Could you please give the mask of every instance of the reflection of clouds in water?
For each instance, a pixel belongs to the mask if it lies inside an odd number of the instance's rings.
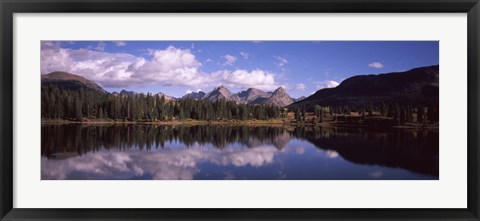
[[[79,179],[127,179],[144,176],[152,176],[153,179],[193,179],[193,177],[198,171],[197,164],[204,162],[208,162],[219,165],[226,166],[230,165],[237,166],[244,166],[248,165],[258,167],[263,165],[272,163],[274,156],[278,151],[273,145],[265,145],[252,148],[244,148],[238,149],[228,148],[222,150],[207,148],[172,149],[159,152],[148,152],[144,151],[128,152],[98,152],[70,158],[63,160],[49,160],[42,157],[42,179],[68,179],[72,177]]]
[[[379,171],[374,171],[376,172],[372,172],[368,174],[370,177],[377,178],[381,178],[379,177],[383,176],[383,172]]]
[[[227,180],[231,180],[235,179],[235,176],[232,172],[228,171],[224,173],[226,174],[225,175],[224,179]]]
[[[128,173],[143,174],[143,169],[136,165],[129,154],[122,152],[114,153],[90,153],[84,156],[70,158],[63,160],[48,161],[46,158],[42,158],[42,179],[66,179],[70,176],[75,176],[79,174],[88,173],[93,177],[99,177],[111,175],[111,171],[116,171],[119,176],[124,176]],[[122,178],[124,177],[117,177]]]
[[[336,158],[340,155],[339,154],[337,151],[331,150],[327,150],[325,153],[327,157],[331,159]]]
[[[300,147],[295,148],[295,152],[299,155],[301,155],[305,153],[305,148],[302,146],[298,146]]]

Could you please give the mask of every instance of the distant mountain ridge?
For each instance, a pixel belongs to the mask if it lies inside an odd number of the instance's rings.
[[[192,97],[191,98],[195,97],[195,99],[204,99],[213,102],[222,99],[229,101],[234,101],[241,104],[260,104],[275,105],[283,107],[288,105],[294,102],[294,99],[290,97],[282,87],[277,88],[274,92],[267,92],[254,88],[250,88],[246,90],[237,93],[233,93],[227,88],[222,85],[213,89],[210,93],[198,92],[193,92],[186,95],[181,99]],[[201,93],[206,94],[200,98],[200,93]]]
[[[166,100],[174,100],[191,98],[195,100],[203,99],[212,102],[214,102],[221,99],[229,101],[233,101],[240,104],[260,104],[275,105],[283,107],[288,105],[300,99],[295,100],[281,87],[277,88],[274,92],[266,92],[255,88],[251,88],[237,93],[233,93],[227,88],[222,85],[215,88],[210,92],[206,93],[202,91],[194,92],[189,93],[180,98],[176,98],[165,94],[161,92],[152,95],[165,97]],[[80,76],[65,72],[53,72],[46,75],[42,75],[42,85],[48,85],[53,84],[62,89],[73,90],[80,90],[80,88],[89,91],[94,91],[102,93],[109,93],[95,83]],[[142,93],[132,91],[122,90],[119,92],[112,92],[111,95],[116,96],[136,96]]]
[[[172,100],[176,100],[178,99],[172,96],[167,95],[161,92],[159,92],[155,94],[157,96],[166,98],[164,99],[168,101]]]
[[[268,97],[261,100],[256,103],[261,104],[266,104],[275,105],[283,107],[288,105],[294,102],[294,100],[288,95],[283,87],[279,87]]]
[[[199,92],[194,92],[188,93],[181,98],[182,99],[184,99],[191,98],[195,100],[199,100],[203,98],[206,94],[206,93],[202,91],[197,91]]]
[[[260,103],[262,99],[264,99],[269,98],[272,94],[272,92],[265,92],[261,90],[254,88],[250,88],[248,89],[237,93],[237,96],[241,99],[243,103]]]
[[[323,105],[327,106],[344,105],[358,105],[379,104],[383,102],[387,103],[410,104],[439,105],[439,65],[421,67],[402,72],[397,72],[374,75],[360,75],[351,77],[345,80],[335,88],[327,88],[319,90],[310,96],[300,101],[297,101],[289,106],[292,107],[299,105]]]
[[[132,91],[122,90],[121,89],[120,93],[116,92],[111,93],[112,95],[117,96],[135,96],[139,94],[137,93]]]
[[[228,89],[222,85],[213,89],[212,91],[208,93],[202,98],[211,102],[214,102],[218,100],[222,99],[230,101],[234,101],[237,103],[241,103],[241,99],[237,96],[239,95],[233,93]]]

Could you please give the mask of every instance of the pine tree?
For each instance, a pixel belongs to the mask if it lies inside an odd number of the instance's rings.
[[[423,123],[424,121],[424,107],[420,106],[418,107],[417,108],[417,122],[419,123]]]
[[[75,116],[76,120],[77,120],[81,121],[82,119],[82,103],[81,105],[80,101],[78,97],[77,98],[75,101]]]
[[[103,119],[104,117],[103,109],[101,107],[98,112],[98,117],[99,119]]]
[[[295,113],[295,118],[297,122],[300,122],[301,121],[301,117],[299,108],[296,108]]]

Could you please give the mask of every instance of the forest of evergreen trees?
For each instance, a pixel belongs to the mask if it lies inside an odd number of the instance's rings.
[[[323,122],[325,115],[333,116],[333,121],[355,121],[362,120],[367,121],[378,120],[380,117],[389,118],[394,125],[402,125],[406,123],[431,124],[435,124],[439,122],[439,112],[438,106],[430,105],[422,105],[390,103],[375,104],[357,106],[341,105],[324,107],[317,105],[295,107],[295,117],[296,121],[305,121],[306,117],[306,112],[313,112],[315,116],[315,121],[319,122]],[[352,116],[352,112],[357,115]],[[376,117],[376,119],[372,119],[372,117]]]
[[[389,118],[393,125],[402,125],[408,122],[426,124],[433,124],[439,121],[438,106],[384,104],[357,106],[347,106],[349,105],[323,107],[318,105],[302,106],[296,106],[291,110],[273,105],[261,105],[239,104],[232,101],[219,100],[215,102],[204,100],[185,99],[173,101],[168,101],[164,97],[148,94],[140,94],[133,96],[122,96],[83,90],[62,90],[54,85],[42,86],[41,101],[41,119],[58,119],[80,121],[86,119],[108,119],[126,121],[162,121],[183,120],[187,119],[200,120],[266,120],[278,118],[286,118],[289,111],[293,113],[293,122],[304,122],[321,123],[329,116],[330,120],[357,123],[360,119],[370,125],[373,116],[380,117]],[[307,119],[307,112],[313,113],[314,118]],[[352,117],[352,112],[357,115]]]
[[[164,97],[140,94],[133,96],[117,96],[90,91],[80,90],[75,91],[69,90],[61,90],[52,84],[47,86],[42,86],[41,101],[41,115],[43,119],[56,119],[75,120],[79,121],[85,118],[92,119],[107,119],[133,121],[167,121],[188,119],[203,120],[229,120],[233,119],[242,120],[254,119],[263,120],[284,117],[286,113],[284,109],[273,105],[253,105],[237,104],[232,101],[219,100],[213,103],[205,100],[184,99],[175,101],[167,101]]]

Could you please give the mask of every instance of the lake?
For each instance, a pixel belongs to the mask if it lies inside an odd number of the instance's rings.
[[[83,124],[41,124],[41,180],[221,180],[394,180],[439,180],[439,130],[380,129],[288,126],[239,126],[217,125],[172,126],[141,124],[89,125]]]

